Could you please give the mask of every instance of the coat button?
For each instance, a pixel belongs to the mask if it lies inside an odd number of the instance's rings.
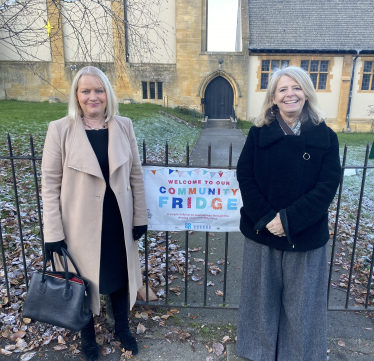
[[[129,186],[127,186],[127,190],[130,190],[132,188]]]
[[[303,156],[304,161],[305,160],[309,160],[310,158],[310,154],[305,152]]]

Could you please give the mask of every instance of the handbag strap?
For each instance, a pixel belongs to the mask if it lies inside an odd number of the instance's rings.
[[[281,116],[279,110],[276,114],[276,118],[279,124],[282,129],[286,134],[287,135],[295,135],[291,128],[289,126],[283,119]]]
[[[72,258],[68,252],[65,248],[61,247],[61,250],[63,254],[64,262],[65,278],[67,286],[67,288],[69,288],[68,284],[69,280],[69,275],[68,268],[67,259],[68,257],[75,270],[78,277],[81,277],[80,274],[79,270],[76,265]],[[45,258],[43,263],[42,278],[42,283],[46,282],[45,281],[46,264],[46,260]],[[56,272],[55,265],[54,261],[52,256],[51,262],[53,271]]]
[[[66,255],[69,259],[75,270],[77,275],[81,278],[79,270],[69,253],[65,248],[61,247],[61,248],[63,255]],[[65,266],[67,270],[67,262],[65,262]]]

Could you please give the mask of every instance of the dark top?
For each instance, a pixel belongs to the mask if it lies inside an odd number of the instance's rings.
[[[128,285],[127,266],[126,249],[123,225],[120,211],[116,197],[109,184],[109,170],[108,147],[109,141],[107,128],[102,130],[86,130],[87,136],[96,155],[107,186],[103,203],[103,211],[101,245],[100,273],[99,290],[101,294],[109,294],[119,289]]]
[[[333,199],[340,181],[341,171],[338,140],[336,135],[324,122],[316,126],[309,120],[301,125],[300,136],[285,135],[278,122],[274,120],[269,126],[255,127],[251,128],[237,165],[237,177],[243,201],[240,225],[241,232],[248,238],[254,241],[279,250],[290,251],[305,251],[321,247],[329,240],[328,221],[328,208]],[[286,237],[275,236],[266,229],[266,225],[279,213]]]

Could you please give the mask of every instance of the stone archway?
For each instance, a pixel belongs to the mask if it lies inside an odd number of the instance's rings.
[[[238,100],[238,98],[242,97],[241,91],[239,85],[233,76],[229,73],[223,70],[217,70],[212,72],[206,76],[205,77],[201,82],[198,89],[197,96],[205,99],[206,90],[209,85],[215,78],[220,77],[224,78],[230,85],[233,91],[233,103],[232,105],[236,111],[236,107]],[[205,106],[204,104],[204,109],[201,110],[205,113]]]

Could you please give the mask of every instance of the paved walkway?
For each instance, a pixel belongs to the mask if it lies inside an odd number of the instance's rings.
[[[177,361],[246,361],[235,356],[236,348],[235,342],[237,315],[237,310],[216,310],[189,308],[181,309],[179,313],[165,320],[165,325],[161,325],[157,322],[150,320],[140,320],[147,328],[146,332],[136,336],[139,344],[139,354],[129,360],[138,361],[154,361],[158,360]],[[328,312],[328,344],[330,361],[374,361],[374,324],[369,315],[364,313],[344,312]],[[228,166],[228,151],[231,142],[233,146],[233,165],[235,165],[245,140],[244,136],[239,130],[227,129],[207,129],[202,131],[200,136],[191,154],[191,163],[197,166],[207,166],[208,143],[212,144],[212,167]],[[229,251],[230,271],[229,269],[228,300],[233,303],[238,303],[241,273],[240,268],[242,255],[243,237],[240,233],[230,233]],[[82,356],[75,356],[68,350],[56,351],[52,348],[58,343],[56,341],[36,352],[32,360],[51,360],[55,361],[72,360],[80,360]],[[208,352],[208,348],[212,348],[214,342],[222,342],[224,335],[231,338],[225,345],[224,353],[220,356]],[[331,297],[331,303],[336,306],[343,306],[345,293],[335,289]],[[120,360],[120,351],[116,350],[107,356],[100,355],[99,360],[116,361]],[[190,240],[192,247],[199,243],[203,246],[204,234],[195,234],[195,238]],[[191,300],[201,297],[201,288],[194,289],[191,284]],[[13,353],[10,357],[1,356],[0,360],[19,360],[23,353]],[[221,257],[221,243],[217,243],[214,249],[218,253],[217,257]],[[132,315],[132,324],[134,331],[139,320]],[[182,333],[187,333],[191,336],[182,341]],[[160,315],[166,314],[167,310],[163,309],[157,309]],[[71,340],[67,343],[69,347],[78,341]],[[5,346],[5,340],[0,338],[1,347]],[[184,241],[181,234],[174,237],[180,237],[180,242]],[[216,233],[217,240],[224,238]]]

